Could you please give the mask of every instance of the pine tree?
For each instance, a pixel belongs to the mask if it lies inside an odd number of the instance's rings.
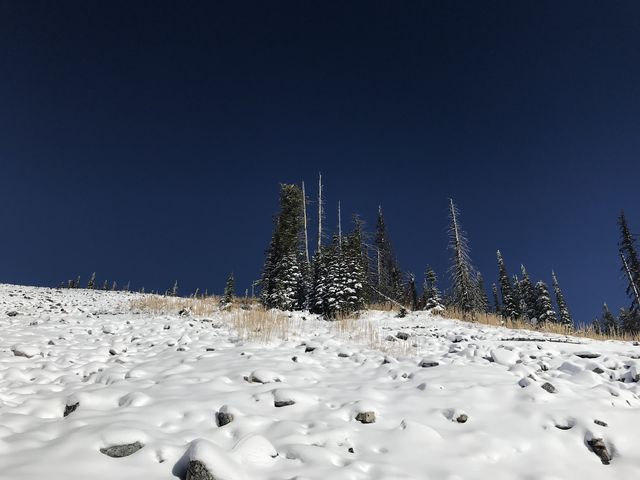
[[[618,323],[619,327],[623,332],[632,334],[633,335],[638,335],[640,332],[640,315],[635,315],[627,309],[621,307],[618,319]]]
[[[353,220],[354,224],[353,231],[346,237],[343,249],[344,260],[346,276],[345,281],[345,313],[349,313],[361,310],[365,306],[367,299],[367,291],[366,287],[367,279],[367,265],[368,261],[362,235],[362,223],[356,215]]]
[[[558,309],[558,320],[560,324],[570,328],[574,326],[572,317],[569,311],[562,291],[554,271],[552,271],[553,288],[555,293],[556,298],[556,302]]]
[[[81,278],[80,275],[78,275],[74,283],[74,288],[81,288],[80,285]]]
[[[470,260],[468,242],[460,224],[459,217],[459,211],[451,198],[450,198],[450,207],[449,248],[452,253],[452,263],[450,268],[450,272],[452,283],[452,299],[453,305],[461,311],[465,317],[469,313],[473,319],[473,313],[478,310],[479,303],[477,286],[475,283],[475,275],[473,267]]]
[[[402,276],[395,257],[393,251],[392,245],[388,235],[381,206],[379,206],[376,225],[375,244],[375,266],[372,270],[373,275],[372,284],[376,285],[376,289],[384,295],[376,295],[377,302],[386,302],[385,295],[397,301],[401,299],[402,293]]]
[[[520,312],[521,316],[530,322],[536,315],[536,307],[537,297],[535,289],[525,268],[524,265],[521,265],[521,273],[522,277],[519,282]]]
[[[96,272],[93,272],[87,284],[87,289],[93,289],[95,288]]]
[[[478,292],[478,301],[479,301],[478,305],[479,311],[485,313],[489,313],[490,310],[488,297],[486,291],[484,284],[484,280],[482,274],[478,271],[476,275],[476,285]]]
[[[418,310],[418,295],[416,286],[415,277],[412,273],[409,273],[408,276],[407,287],[406,289],[405,304],[411,305],[412,312]]]
[[[179,287],[178,282],[176,279],[173,286],[169,291],[169,296],[177,297],[179,292]]]
[[[640,315],[640,261],[635,244],[635,239],[628,226],[624,212],[621,212],[618,221],[621,237],[619,243],[619,254],[623,263],[622,268],[623,273],[628,282],[627,293],[632,301],[629,310],[632,316]]]
[[[112,291],[116,291],[118,288],[117,282],[115,281],[114,281],[111,288]]]
[[[500,315],[501,313],[501,309],[499,301],[497,284],[493,283],[492,285],[493,303],[493,311],[496,315]]]
[[[102,290],[109,290],[109,284],[108,280],[104,280],[102,288]]]
[[[603,309],[602,314],[599,321],[599,329],[601,333],[606,334],[613,335],[617,334],[619,330],[619,326],[614,315],[610,311],[606,303],[603,303]]]
[[[437,276],[434,270],[430,267],[428,267],[425,273],[425,277],[423,287],[423,299],[422,303],[425,310],[436,309],[440,310],[444,308],[440,292],[437,285]]]
[[[308,303],[306,287],[306,262],[304,248],[304,220],[303,216],[304,202],[301,188],[296,185],[282,184],[280,192],[280,213],[276,216],[274,232],[268,249],[260,283],[261,287],[261,303],[268,308],[276,308],[287,310],[302,309]]]
[[[231,273],[228,278],[226,282],[221,303],[223,305],[229,305],[233,303],[235,295],[234,280],[233,272]]]
[[[536,319],[538,324],[550,322],[557,322],[556,312],[554,310],[547,285],[543,281],[538,281],[535,286],[537,295],[536,308]]]
[[[130,288],[130,281],[128,281],[125,285],[123,289],[125,292],[129,292]]]
[[[504,318],[509,318],[513,320],[519,318],[520,314],[519,309],[515,302],[513,287],[510,279],[508,275],[504,261],[500,251],[498,249],[497,256],[499,275],[499,280],[502,297],[502,304],[501,313]]]

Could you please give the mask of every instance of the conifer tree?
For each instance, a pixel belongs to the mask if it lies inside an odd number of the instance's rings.
[[[407,290],[405,303],[411,306],[412,311],[418,310],[418,295],[416,286],[415,277],[412,273],[408,274]]]
[[[619,326],[614,315],[610,311],[607,304],[604,302],[602,314],[599,321],[599,328],[601,333],[613,335],[617,334],[619,330]]]
[[[375,266],[372,270],[374,277],[372,280],[372,284],[376,285],[376,289],[384,295],[376,295],[377,301],[382,302],[386,301],[385,296],[389,297],[396,301],[400,299],[402,294],[402,282],[401,273],[394,255],[392,245],[387,231],[381,206],[379,206],[376,225],[375,244]]]
[[[115,281],[114,281],[111,288],[112,291],[116,291],[118,288],[117,282]]]
[[[628,226],[624,212],[621,212],[618,219],[618,223],[620,228],[619,254],[622,261],[622,271],[628,283],[627,292],[632,301],[629,311],[632,316],[640,315],[640,261],[635,243],[635,239]]]
[[[493,303],[493,312],[497,315],[498,315],[502,312],[501,311],[498,294],[498,290],[497,286],[494,282],[492,285]]]
[[[536,317],[536,307],[537,297],[536,292],[524,265],[521,265],[521,273],[522,277],[519,282],[520,312],[522,317],[529,321]]]
[[[179,281],[175,280],[174,284],[170,291],[169,292],[169,296],[177,297],[179,292],[179,287],[178,282]]]
[[[568,309],[564,296],[554,271],[552,271],[553,288],[555,293],[556,298],[556,302],[558,309],[558,322],[566,327],[573,328],[573,320],[571,315]]]
[[[490,310],[488,297],[486,291],[484,284],[484,280],[482,274],[478,271],[476,275],[476,284],[478,292],[478,298],[479,302],[478,307],[479,311],[485,313],[489,313]]]
[[[459,211],[451,198],[449,213],[450,218],[449,235],[449,248],[452,253],[450,272],[452,284],[452,304],[461,311],[465,316],[470,313],[473,319],[473,312],[478,311],[479,301],[479,294],[477,286],[475,282],[475,271],[470,261],[468,242],[460,224],[459,217]]]
[[[130,281],[128,281],[125,285],[123,289],[126,293],[127,292],[130,290]]]
[[[514,288],[508,275],[504,261],[500,251],[497,251],[497,256],[499,275],[499,280],[502,297],[502,304],[501,313],[504,318],[509,318],[514,320],[520,317],[519,309],[515,302],[514,293]]]
[[[95,289],[96,272],[93,272],[87,284],[87,289]]]
[[[234,278],[233,273],[231,273],[228,278],[226,282],[221,303],[223,305],[228,305],[233,303],[235,295]]]
[[[443,303],[437,283],[437,276],[435,272],[431,267],[427,267],[423,287],[423,296],[422,305],[425,310],[429,310],[434,308],[443,309]]]
[[[544,282],[538,281],[535,286],[537,295],[536,308],[536,317],[537,323],[557,322],[556,312],[554,310],[547,285]]]
[[[109,290],[109,284],[108,280],[104,280],[102,288],[102,290]]]
[[[274,232],[268,249],[260,283],[261,287],[261,303],[268,308],[278,308],[286,310],[302,309],[307,304],[306,279],[306,262],[304,248],[304,220],[303,216],[304,202],[301,188],[297,185],[283,184],[280,191],[280,213],[276,216]]]
[[[74,283],[74,288],[81,288],[80,285],[81,278],[80,275],[78,275]]]

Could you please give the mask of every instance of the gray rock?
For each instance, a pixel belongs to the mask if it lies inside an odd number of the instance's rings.
[[[592,371],[597,374],[601,374],[605,372],[604,371],[602,368],[598,367],[597,367],[592,370]]]
[[[610,465],[611,457],[602,438],[593,438],[595,439],[588,440],[587,443],[593,452],[600,458],[601,462],[605,465]]]
[[[99,449],[100,452],[108,456],[115,458],[119,458],[129,456],[136,452],[145,446],[141,443],[137,441],[130,444],[116,445]]]
[[[376,423],[375,422],[375,412],[371,411],[367,411],[365,412],[361,412],[357,414],[355,419],[360,422],[364,424]]]
[[[385,339],[386,341],[395,342],[397,341],[397,338],[393,337],[392,335],[388,335]]]
[[[276,400],[275,402],[274,400],[274,406],[277,407],[283,407],[293,405],[295,404],[295,401],[291,400],[279,400],[281,401]]]
[[[607,423],[598,419],[595,419],[594,422],[596,424],[603,427],[607,427],[608,425]]]
[[[575,355],[581,358],[589,359],[593,359],[597,358],[601,356],[599,353],[589,352],[576,352]]]
[[[349,354],[343,352],[339,352],[341,353],[338,353],[338,357],[343,358],[348,358],[349,356]]]
[[[561,430],[569,430],[574,427],[571,425],[564,425],[556,424],[555,427]]]
[[[556,388],[550,383],[549,382],[545,382],[541,387],[542,388],[548,392],[550,393],[554,393],[556,392]]]
[[[316,349],[315,347],[307,346],[306,345],[305,352],[305,353],[309,353],[314,351]]]
[[[63,412],[63,417],[67,417],[67,416],[75,411],[79,406],[79,402],[76,402],[76,403],[69,405],[71,404],[67,404],[65,407],[64,414]]]
[[[226,425],[230,423],[234,420],[234,416],[232,413],[220,411],[221,412],[217,412],[216,417],[217,423],[219,427],[225,426]]]
[[[401,340],[408,340],[409,336],[410,335],[406,332],[397,332],[396,337]]]
[[[439,365],[439,363],[435,361],[432,361],[424,360],[420,362],[419,366],[425,368],[431,367],[435,367]]]
[[[459,423],[466,423],[468,419],[468,416],[465,414],[461,414],[455,418],[456,422]]]
[[[18,312],[16,311],[11,311],[7,312],[7,314],[9,317],[14,317],[18,315]]]
[[[186,480],[216,480],[214,476],[211,474],[203,463],[197,460],[190,460],[187,467]]]

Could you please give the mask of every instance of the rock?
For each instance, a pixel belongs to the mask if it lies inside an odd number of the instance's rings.
[[[129,456],[136,452],[145,446],[141,443],[137,441],[130,444],[116,445],[100,449],[100,452],[108,456],[115,458],[119,458]]]
[[[109,350],[109,354],[113,356],[117,355],[118,352],[114,349],[112,348]]]
[[[48,345],[53,346],[51,345],[55,345],[54,341],[53,340],[49,340],[47,344]]]
[[[18,312],[16,311],[9,311],[8,313],[7,311],[7,316],[12,317],[14,317],[18,315]]]
[[[315,347],[307,346],[306,345],[305,352],[305,353],[309,353],[314,351],[316,349]]]
[[[361,412],[356,415],[355,420],[365,424],[375,423],[375,412],[371,411],[367,411],[365,412]]]
[[[584,351],[582,352],[575,352],[574,354],[579,357],[581,358],[588,359],[593,359],[597,358],[601,356],[601,354],[592,352]]]
[[[79,406],[79,402],[74,403],[69,405],[68,403],[65,407],[65,411],[64,409],[63,417],[67,417],[67,416],[75,411]]]
[[[234,416],[232,413],[220,411],[216,413],[216,420],[219,427],[225,426],[226,425],[230,423],[234,420]]]
[[[551,393],[556,393],[556,389],[551,383],[547,382],[546,382],[540,387],[542,388],[548,392]]]
[[[512,366],[516,364],[520,359],[519,354],[515,352],[504,348],[500,348],[491,350],[490,354],[494,361],[499,364],[506,366]]]
[[[419,366],[424,368],[435,367],[439,365],[439,363],[435,361],[423,360],[422,360],[419,365]]]
[[[165,324],[163,328],[164,330],[168,330],[172,327],[168,324],[167,324],[166,325]]]
[[[216,351],[215,350],[215,348],[211,347],[207,347],[205,350],[205,351],[210,352]]]
[[[338,353],[338,357],[343,358],[348,358],[349,356],[349,354],[343,352],[339,352],[341,353]]]
[[[190,460],[187,467],[186,480],[216,480],[203,463],[198,460]]]
[[[295,401],[291,400],[277,400],[275,401],[274,402],[274,406],[277,407],[283,407],[293,405],[295,404]]]
[[[354,453],[354,451],[353,447],[350,447],[348,450],[349,453]]]
[[[190,313],[187,309],[183,308],[178,313],[179,316],[189,316],[190,314]]]
[[[410,335],[406,332],[397,332],[396,337],[401,340],[408,340],[409,336]]]
[[[397,338],[391,335],[388,335],[385,339],[386,341],[395,342],[397,341]]]
[[[574,427],[571,425],[561,425],[557,424],[554,426],[558,429],[563,430],[569,430]]]
[[[597,374],[601,374],[605,372],[604,371],[602,368],[598,367],[597,367],[592,370],[592,371]]]
[[[468,419],[468,416],[465,414],[459,414],[455,419],[457,423],[466,423]]]
[[[610,465],[611,457],[602,438],[594,438],[586,441],[593,452],[600,458],[601,462],[605,465]]]
[[[603,427],[607,427],[608,425],[607,423],[598,419],[595,419],[594,422],[596,424]]]

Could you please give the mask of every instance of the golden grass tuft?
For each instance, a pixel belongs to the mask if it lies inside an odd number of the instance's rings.
[[[277,310],[266,310],[262,307],[247,309],[240,309],[233,311],[231,315],[232,327],[240,338],[244,340],[264,343],[268,343],[275,340],[286,340],[293,332],[299,330],[300,325],[287,314]]]
[[[444,318],[453,319],[459,319],[494,326],[499,326],[515,330],[527,330],[560,335],[594,339],[599,340],[637,341],[639,336],[631,334],[619,332],[607,334],[599,332],[591,325],[580,324],[574,328],[569,328],[560,324],[550,323],[546,323],[539,325],[534,325],[522,319],[513,320],[504,318],[498,315],[491,313],[476,313],[473,318],[456,309],[448,308],[441,314]]]

